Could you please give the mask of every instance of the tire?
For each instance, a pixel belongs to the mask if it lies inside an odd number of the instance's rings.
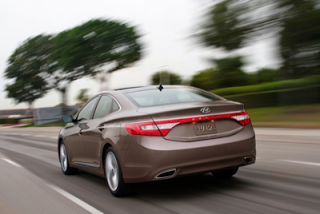
[[[214,174],[212,175],[218,178],[223,178],[225,179],[230,178],[237,173],[238,169],[239,168],[231,168],[233,169],[228,169],[216,171],[212,171],[211,173]]]
[[[78,169],[74,168],[69,166],[68,156],[66,148],[64,143],[62,142],[61,141],[59,150],[60,152],[60,164],[62,172],[66,175],[72,175],[77,173],[78,171]]]
[[[114,196],[119,197],[125,196],[128,190],[128,185],[124,183],[120,164],[119,163],[118,159],[112,147],[109,147],[106,152],[105,155],[105,172],[107,183],[108,181],[108,186],[110,191]]]

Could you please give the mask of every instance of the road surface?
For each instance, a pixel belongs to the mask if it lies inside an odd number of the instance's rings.
[[[256,164],[240,168],[235,177],[229,180],[218,180],[209,174],[149,183],[137,184],[133,193],[126,198],[115,198],[109,192],[105,179],[83,172],[73,176],[65,176],[61,171],[58,160],[56,149],[57,133],[60,128],[0,128],[0,214],[23,213],[111,213],[146,213],[150,214],[163,213],[188,213],[192,214],[211,213],[268,213],[320,213],[320,130],[294,129],[280,129],[262,128],[256,129],[258,158]]]

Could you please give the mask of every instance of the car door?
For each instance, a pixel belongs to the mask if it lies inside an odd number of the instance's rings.
[[[107,95],[102,95],[97,106],[92,119],[87,123],[88,129],[82,131],[83,138],[87,161],[88,164],[94,168],[100,168],[102,157],[101,158],[102,153],[101,150],[103,146],[104,139],[103,134],[106,134],[111,124],[105,123],[107,121],[110,114],[119,110],[120,110],[120,106],[111,96]],[[118,125],[118,129],[112,129],[112,136],[109,137],[113,138],[117,134],[119,138],[120,131],[120,125]],[[105,122],[102,125],[101,122],[103,121]],[[116,124],[112,126],[117,126]],[[114,133],[114,131],[119,133]]]
[[[80,165],[86,160],[86,156],[85,151],[83,139],[81,133],[81,131],[87,128],[87,124],[91,119],[95,108],[100,97],[101,96],[97,96],[90,100],[79,112],[76,117],[77,122],[68,124],[67,127],[68,135],[65,139],[66,144],[68,151],[70,155],[69,156],[71,159],[71,163],[74,164]]]

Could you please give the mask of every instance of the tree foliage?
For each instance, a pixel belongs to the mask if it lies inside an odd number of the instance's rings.
[[[52,59],[59,64],[59,66],[63,71],[63,75],[62,79],[72,81],[83,77],[84,76],[93,76],[100,72],[105,72],[110,73],[130,66],[141,58],[141,45],[138,40],[140,36],[137,33],[135,27],[115,21],[97,19],[95,20],[91,20],[77,27],[62,32],[54,37],[54,50],[52,54]]]
[[[32,38],[27,39],[23,44],[19,46],[9,58],[8,61],[8,66],[5,71],[5,77],[11,80],[11,84],[6,85],[5,90],[8,94],[6,95],[10,98],[13,98],[16,103],[20,103],[25,102],[31,105],[35,100],[40,98],[44,96],[46,92],[50,89],[43,74],[50,72],[50,66],[49,57],[52,50],[51,47],[51,40],[52,36],[46,35],[39,35]]]
[[[199,72],[192,77],[191,84],[193,86],[201,88],[205,90],[209,90],[221,88],[228,87],[240,86],[248,84],[248,75],[244,72],[243,72],[241,68],[243,64],[241,57],[228,57],[230,58],[225,58],[214,60],[216,67],[215,69],[209,69]]]
[[[66,96],[67,90],[71,82],[86,76],[94,76],[102,72],[111,73],[124,68],[131,66],[141,58],[141,46],[137,32],[135,27],[124,23],[108,20],[96,19],[60,33],[55,36],[50,36],[40,35],[27,40],[20,46],[15,51],[9,58],[5,76],[13,82],[6,87],[9,97],[14,98],[17,103],[24,102],[32,103],[35,100],[43,96],[50,89],[56,89],[62,93],[62,103],[66,104]]]
[[[251,27],[246,24],[244,24],[247,20],[244,18],[240,19],[239,16],[244,13],[246,8],[241,6],[243,4],[232,4],[235,2],[232,0],[226,0],[216,4],[207,12],[206,17],[206,21],[203,26],[202,26],[198,35],[201,41],[205,46],[209,47],[218,48],[222,48],[229,51],[241,48],[246,38],[247,33],[251,30]]]
[[[281,55],[284,61],[282,68],[284,72],[285,77],[299,78],[305,76],[312,75],[320,73],[320,28],[319,24],[320,16],[319,2],[302,0],[283,0],[282,5],[288,7],[287,15],[282,19],[282,29],[280,32],[280,47]]]
[[[248,76],[249,80],[248,80],[250,84],[257,84],[269,82],[279,81],[280,79],[279,72],[280,74],[279,70],[275,69],[265,68],[263,68],[253,73],[249,73]]]
[[[221,48],[228,52],[238,49],[244,46],[244,43],[248,35],[252,31],[252,26],[247,23],[247,17],[239,17],[246,12],[247,8],[233,0],[226,0],[216,4],[208,11],[205,24],[202,26],[201,31],[198,35],[202,43],[208,47],[217,48]],[[228,58],[217,59],[213,59],[213,63],[217,66],[214,75],[208,71],[199,73],[194,76],[191,84],[196,85],[197,79],[202,78],[208,74],[208,79],[206,82],[214,81],[214,85],[211,85],[211,88],[208,88],[210,84],[201,87],[208,90],[219,87],[227,87],[243,85],[247,83],[246,74],[240,69],[243,66],[242,57],[226,57]]]
[[[191,80],[190,85],[196,87],[206,90],[210,90],[219,88],[220,84],[218,79],[216,78],[217,76],[217,71],[213,69],[209,69],[201,71],[200,71],[194,75],[193,76]]]
[[[226,58],[218,59],[214,60],[214,62],[217,66],[218,70],[221,72],[228,72],[238,70],[240,70],[243,65],[242,57],[230,57]]]
[[[17,103],[22,103],[24,102],[31,106],[35,100],[36,100],[43,97],[48,89],[46,86],[46,82],[41,77],[37,76],[36,76],[27,80],[22,80],[20,79],[15,82],[11,84],[6,85],[5,90],[7,93],[7,97],[9,98],[13,98],[16,104]]]
[[[85,89],[81,89],[79,92],[79,93],[76,98],[81,104],[82,104],[86,103],[89,99],[88,90],[86,87]]]
[[[214,61],[217,66],[217,78],[219,81],[219,86],[220,88],[227,87],[240,86],[245,85],[248,83],[247,79],[247,75],[241,68],[243,65],[242,58],[240,57],[227,57],[229,58],[225,58],[214,60]]]
[[[85,76],[94,76],[102,72],[111,73],[130,66],[141,58],[141,45],[138,40],[139,36],[134,27],[119,22],[107,20],[95,19],[97,20],[91,20],[77,27],[61,32],[53,38],[53,51],[51,56],[52,62],[56,64],[59,69],[54,73],[53,84],[55,88],[62,92],[63,100],[64,104],[66,101],[66,91],[69,83]]]
[[[159,85],[160,83],[164,85],[164,84],[169,85],[180,85],[182,81],[182,80],[181,76],[172,72],[168,71],[161,71],[157,72],[152,75],[150,80],[152,85]]]
[[[320,1],[316,0],[277,0],[255,1],[224,0],[213,5],[208,12],[206,17],[205,22],[200,31],[199,37],[204,45],[215,48],[222,48],[228,52],[244,47],[251,42],[257,39],[265,36],[276,35],[279,39],[279,49],[283,62],[281,70],[282,78],[297,78],[320,73],[320,29],[319,25],[320,15]]]

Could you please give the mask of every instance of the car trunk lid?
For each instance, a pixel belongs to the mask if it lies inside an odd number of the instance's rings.
[[[136,111],[150,114],[150,115],[160,131],[163,137],[168,140],[183,141],[195,141],[229,136],[235,134],[243,129],[242,120],[246,123],[250,122],[250,120],[244,111],[243,104],[225,100],[220,100],[211,102],[183,103],[140,108]]]

